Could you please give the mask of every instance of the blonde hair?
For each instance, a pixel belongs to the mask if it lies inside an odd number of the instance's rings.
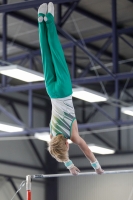
[[[65,139],[63,135],[57,135],[57,136],[52,138],[50,142],[47,144],[49,145],[48,150],[52,156],[53,157],[59,162],[64,162],[68,160],[68,149],[66,145],[66,139],[67,141],[66,137]]]

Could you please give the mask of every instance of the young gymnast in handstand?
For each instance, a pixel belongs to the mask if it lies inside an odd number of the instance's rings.
[[[64,162],[65,166],[69,169],[70,173],[74,175],[78,174],[80,171],[72,162],[69,158],[68,152],[69,150],[69,144],[67,140],[68,138],[74,143],[78,145],[85,155],[90,161],[91,165],[98,174],[102,174],[103,172],[99,163],[96,159],[94,155],[88,147],[85,141],[79,136],[77,123],[74,109],[72,99],[72,88],[70,76],[69,72],[64,55],[57,33],[56,27],[54,21],[54,6],[51,1],[48,5],[45,3],[40,6],[38,10],[39,35],[40,44],[42,60],[46,87],[47,92],[51,99],[52,107],[52,113],[50,125],[50,136],[51,140],[49,143],[48,149],[51,155],[59,162]]]

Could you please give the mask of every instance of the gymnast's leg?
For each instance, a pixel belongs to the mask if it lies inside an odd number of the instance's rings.
[[[56,27],[54,21],[54,7],[53,3],[50,2],[48,5],[48,13],[46,14],[46,18],[45,18],[47,30],[48,36],[48,41],[52,57],[52,59],[56,75],[56,82],[55,89],[57,96],[56,94],[55,98],[63,98],[68,96],[72,94],[72,89],[71,80],[67,64],[66,63],[66,62],[63,50],[58,37]]]
[[[54,96],[55,96],[55,86],[56,76],[54,68],[52,61],[51,53],[50,50],[48,42],[47,33],[46,22],[45,24],[44,18],[46,14],[47,10],[47,4],[45,3],[41,5],[38,10],[38,19],[39,33],[39,37],[41,53],[43,66],[44,78],[45,76],[46,89],[48,93],[51,98]]]

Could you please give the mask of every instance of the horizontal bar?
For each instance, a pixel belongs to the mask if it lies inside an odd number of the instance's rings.
[[[31,0],[31,1],[16,3],[4,5],[5,4],[1,5],[0,6],[0,13],[9,12],[11,12],[19,10],[32,8],[37,7],[41,4],[44,3],[44,0]],[[71,0],[55,0],[51,1],[55,4],[60,3],[65,3],[69,1],[70,2],[74,2]],[[45,0],[45,3],[49,3],[49,0]]]
[[[53,174],[45,175],[41,174],[33,175],[31,176],[32,180],[35,179],[51,178],[55,177],[56,178],[62,177],[66,177],[73,176],[73,175],[69,173],[64,173],[66,174]],[[103,175],[108,174],[114,174],[129,173],[133,173],[133,170],[121,170],[117,171],[104,171]],[[91,175],[99,175],[94,172],[86,172],[84,173],[79,173],[78,176],[85,176],[88,175],[86,176]]]

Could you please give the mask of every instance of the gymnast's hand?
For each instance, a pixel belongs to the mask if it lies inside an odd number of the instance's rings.
[[[95,170],[96,173],[99,174],[103,174],[104,172],[104,171],[100,166],[100,168]]]
[[[72,175],[79,175],[77,174],[81,171],[75,166],[70,169],[69,170]]]

